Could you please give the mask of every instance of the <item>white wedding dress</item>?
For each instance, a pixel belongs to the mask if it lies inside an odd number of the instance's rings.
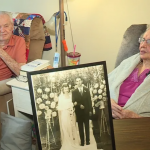
[[[76,121],[75,117],[75,113],[73,109],[72,97],[70,93],[70,95],[69,98],[65,98],[65,97],[62,93],[59,97],[58,106],[59,120],[60,124],[61,136],[62,146],[60,150],[77,150],[79,145],[79,138],[77,134]]]
[[[61,135],[61,149],[59,150],[97,150],[96,142],[93,135],[92,129],[90,127],[90,145],[80,146],[80,142],[79,133],[76,123],[76,119],[75,114],[73,107],[72,99],[72,95],[70,94],[69,98],[64,98],[66,97],[62,94],[60,94],[58,102],[58,109],[59,119]]]

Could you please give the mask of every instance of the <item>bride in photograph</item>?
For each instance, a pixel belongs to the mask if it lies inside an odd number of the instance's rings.
[[[61,136],[61,144],[62,146],[60,150],[77,150],[79,147],[79,138],[77,134],[76,122],[75,117],[74,109],[73,108],[72,97],[71,93],[69,89],[69,85],[67,83],[63,83],[62,86],[62,91],[59,97],[58,104],[58,110],[60,126]]]

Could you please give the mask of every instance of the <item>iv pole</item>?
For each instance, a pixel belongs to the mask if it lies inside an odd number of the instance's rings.
[[[65,39],[65,34],[64,19],[64,0],[59,0],[59,4],[60,18],[60,40],[61,54],[61,67],[67,66],[66,65],[66,59],[65,58],[66,56],[63,45],[62,40]]]

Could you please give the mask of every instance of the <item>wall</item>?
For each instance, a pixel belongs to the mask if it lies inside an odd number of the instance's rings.
[[[82,57],[81,58],[81,63],[86,63],[99,61],[106,60],[109,73],[114,67],[115,61],[122,39],[122,37],[126,29],[132,24],[148,23],[150,22],[149,15],[150,11],[149,7],[150,5],[150,1],[148,0],[114,0],[113,1],[109,0],[67,0],[68,2],[69,13],[71,24],[74,42],[77,46],[77,51],[81,53]],[[47,22],[54,12],[57,12],[59,9],[59,0],[24,0],[26,1],[20,0],[0,0],[0,10],[3,10],[15,12],[22,12],[39,13],[44,16],[44,17]],[[69,49],[69,51],[73,51],[73,47],[70,29],[70,25],[68,21],[66,28],[65,26],[66,32],[66,38]],[[52,60],[55,48],[55,43],[54,36],[51,37],[53,46],[53,50],[48,52],[44,52],[43,57],[44,59],[48,59]],[[64,4],[65,10],[68,15],[66,0],[64,0]]]

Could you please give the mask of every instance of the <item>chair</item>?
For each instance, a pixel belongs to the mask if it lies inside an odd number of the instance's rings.
[[[41,59],[42,57],[43,49],[45,41],[45,35],[43,25],[42,19],[40,18],[34,18],[31,23],[30,31],[30,35],[26,35],[25,38],[26,43],[29,48],[29,52],[27,62],[33,61],[33,60],[37,59]],[[13,104],[12,97],[11,88],[10,91],[5,91],[3,95],[0,95],[0,112],[8,113],[14,116]],[[23,14],[22,17],[22,19],[27,18],[27,16],[30,14]],[[0,125],[0,140],[1,138],[1,123]],[[0,87],[1,90],[3,88],[1,87]],[[7,111],[9,110],[9,112]],[[9,109],[8,108],[9,106]]]
[[[118,53],[115,65],[116,68],[122,61],[123,60],[139,52],[139,45],[138,40],[141,35],[145,32],[147,28],[147,24],[134,24],[136,25],[132,25],[128,28],[127,29],[124,34],[123,37],[123,39]]]

